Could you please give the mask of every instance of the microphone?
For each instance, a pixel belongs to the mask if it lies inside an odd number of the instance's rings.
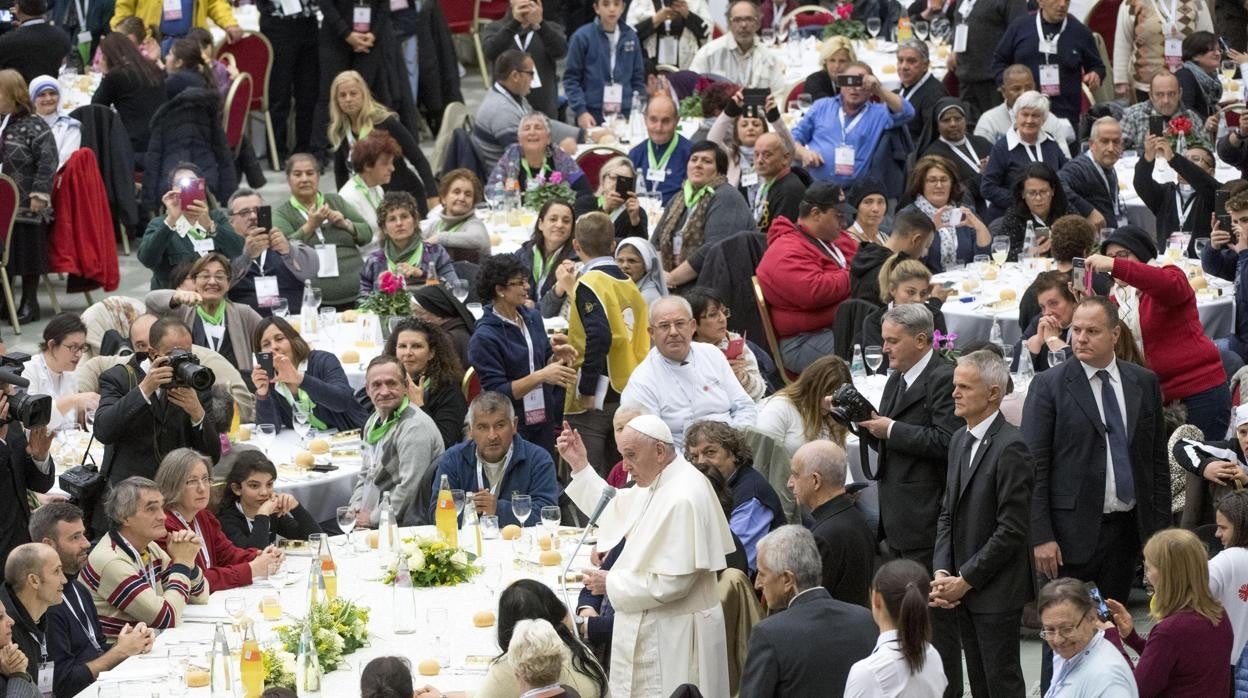
[[[23,388],[28,388],[30,384],[29,380],[21,376],[6,369],[0,369],[0,383],[3,383]],[[605,506],[605,504],[600,504],[600,506]]]
[[[560,583],[565,603],[574,623],[578,625],[583,624],[586,620],[575,612],[575,607],[570,601],[567,588],[567,576],[576,557],[588,536],[590,531],[618,491],[616,488],[606,485],[603,489],[599,499],[586,524],[584,531],[572,553],[569,557],[566,565],[560,576]]]

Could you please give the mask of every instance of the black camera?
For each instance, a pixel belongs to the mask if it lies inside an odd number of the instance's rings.
[[[52,400],[50,396],[37,394],[30,394],[23,390],[18,390],[8,397],[9,407],[9,417],[2,423],[20,422],[24,428],[29,429],[48,425],[51,417]],[[29,381],[21,376],[26,363],[30,360],[30,355],[18,352],[0,356],[0,383],[8,384],[23,389],[29,387]]]
[[[173,378],[167,387],[190,387],[197,391],[204,391],[210,389],[215,381],[215,374],[209,369],[201,365],[198,358],[188,350],[182,349],[174,349],[168,353],[168,364],[173,370]]]
[[[845,383],[836,389],[831,396],[832,407],[830,413],[839,423],[848,426],[871,419],[872,414],[875,413],[875,408],[866,397],[861,394],[852,383]]]

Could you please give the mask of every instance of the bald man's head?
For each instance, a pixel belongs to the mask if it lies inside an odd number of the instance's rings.
[[[755,145],[755,168],[761,178],[769,181],[777,177],[791,160],[791,155],[787,151],[782,140],[774,133],[769,132],[761,135],[757,139]]]
[[[828,440],[817,440],[806,443],[795,452],[791,461],[788,485],[800,505],[812,510],[844,492],[846,482],[847,464],[847,456],[843,448]]]
[[[152,327],[158,319],[155,315],[149,314],[144,314],[137,317],[131,324],[129,337],[131,346],[136,354],[147,354],[149,349],[149,339],[150,331]]]
[[[1150,82],[1150,100],[1155,111],[1162,116],[1170,117],[1179,110],[1181,103],[1181,88],[1177,77],[1168,71],[1160,71],[1155,74]]]
[[[660,93],[651,96],[650,101],[646,108],[645,114],[648,136],[653,143],[665,145],[670,142],[674,136],[678,121],[678,115],[676,103],[668,95]]]

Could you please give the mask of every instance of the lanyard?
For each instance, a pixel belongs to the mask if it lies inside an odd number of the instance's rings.
[[[649,170],[665,169],[668,162],[676,147],[679,136],[674,135],[665,150],[661,158],[656,163],[656,159],[653,147],[653,141],[648,140],[647,143]]]
[[[850,122],[847,127],[845,120],[845,115],[843,110],[838,104],[838,117],[842,130],[843,138],[848,140],[848,137],[866,112],[865,105],[855,117]]]
[[[965,20],[969,17],[976,3],[976,0],[968,0],[960,5],[957,12]]]
[[[754,199],[754,215],[757,222],[761,222],[760,217],[764,206],[767,200],[767,195],[771,187],[775,180],[764,181],[757,187]],[[782,174],[775,179],[779,179]]]
[[[236,500],[235,505],[240,514],[242,514],[249,533],[251,533],[254,529],[254,519],[247,517],[245,512],[240,502]]]
[[[294,209],[303,216],[305,223],[309,218],[309,211],[302,206],[293,195],[289,201]],[[316,195],[314,206],[319,209],[323,205],[325,200],[323,194],[319,192]],[[321,243],[325,242],[324,238],[319,226],[316,231],[317,236]]]
[[[412,266],[418,266],[423,255],[424,249],[423,241],[419,242],[412,255],[411,254],[405,262]],[[393,273],[397,273],[397,267],[398,263],[390,259],[389,255],[385,255],[388,269]]]
[[[526,176],[526,183],[533,179],[533,175],[529,164],[526,159],[521,158],[521,165],[525,172]],[[550,170],[550,166],[547,162],[543,161],[540,172],[541,175],[545,176]]]
[[[534,284],[536,285],[540,296],[541,288],[552,269],[561,255],[562,247],[561,247],[544,260],[539,245],[534,245],[532,252],[533,258],[532,263]],[[523,329],[524,325],[522,321],[520,324]]]
[[[614,75],[617,59],[617,52],[621,33],[618,24],[615,31],[610,33],[606,33],[609,41],[609,62],[608,83],[614,84]]]
[[[365,184],[360,176],[357,174],[352,176],[352,180],[356,188],[364,197],[366,202],[375,209],[379,206],[381,199],[372,189]]]
[[[85,608],[72,583],[68,583],[65,588],[68,593],[63,594],[65,604],[86,635],[93,648],[98,651],[101,649],[93,628],[89,622],[89,616]],[[71,593],[74,598],[74,602],[69,599]],[[79,615],[80,610],[82,614],[81,618]]]
[[[366,422],[363,433],[365,442],[371,446],[380,442],[393,428],[397,423],[401,414],[409,407],[409,399],[405,397],[396,410],[382,423],[378,424],[378,413],[374,412]]]
[[[1158,0],[1152,0],[1151,4],[1157,13],[1163,26],[1163,34],[1177,34],[1177,22],[1179,11],[1179,0],[1170,0],[1168,14],[1163,8],[1163,3]]]
[[[977,173],[981,172],[980,162],[977,158],[968,156],[961,148],[966,147],[973,155],[974,151],[969,142],[965,137],[960,143],[955,143],[940,136],[940,141],[946,144],[955,155],[970,167]]]
[[[497,482],[493,483],[490,490],[496,497],[501,487],[501,482],[504,480],[507,473],[507,467],[509,464],[513,453],[514,445],[508,449],[503,461],[503,467]],[[478,491],[486,489],[482,460],[478,456],[477,461],[477,469]]]
[[[1178,187],[1176,185],[1175,194],[1176,214],[1178,218],[1178,230],[1183,232],[1186,228],[1186,222],[1197,198],[1194,191],[1184,208]]]
[[[829,245],[825,242],[816,238],[811,238],[816,240],[829,255],[843,268],[847,267],[847,261],[843,253],[837,247]]]
[[[522,44],[519,34],[515,35],[514,34],[513,39],[519,49],[526,53],[535,33],[534,31],[530,30],[525,37],[525,38]]]
[[[1035,17],[1035,21],[1038,39],[1041,47],[1047,43],[1041,25],[1041,19],[1042,11],[1037,10]],[[1052,44],[1053,52],[1057,53],[1057,46],[1061,35],[1065,30],[1069,18],[1067,17],[1063,22],[1061,27],[1057,33],[1049,40]],[[1050,53],[1040,50],[1045,56],[1045,63],[1048,64]]]
[[[201,531],[198,521],[194,517],[189,523],[178,511],[174,510],[172,512],[179,521],[187,528],[193,530],[200,540],[201,551],[204,556],[205,560],[204,568],[210,568],[212,564],[210,553],[207,540]]]
[[[1119,215],[1119,199],[1117,187],[1111,187],[1109,180],[1102,167],[1094,160],[1090,150],[1087,154],[1088,158],[1093,162],[1094,168],[1102,180],[1112,204],[1113,209],[1116,219]]]
[[[133,556],[136,563],[142,568],[142,572],[149,585],[154,591],[157,590],[156,583],[156,576],[152,563],[144,563],[142,556],[139,552],[124,536],[118,535],[122,542]]]
[[[520,695],[519,698],[534,698],[541,695],[546,692],[559,688],[560,684],[557,683],[542,687],[531,689]]]
[[[900,96],[907,99],[911,96],[917,93],[917,92],[931,76],[931,72],[929,72],[924,74],[912,87],[908,88],[902,87],[899,91]]]
[[[41,663],[46,663],[48,657],[46,639],[46,633],[36,634],[35,632],[27,630],[27,632],[33,640],[40,645]]]

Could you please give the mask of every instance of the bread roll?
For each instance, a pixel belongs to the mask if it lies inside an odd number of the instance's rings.
[[[208,671],[204,669],[196,667],[190,667],[186,673],[186,684],[188,688],[196,688],[207,687],[210,682],[210,675]]]
[[[1202,275],[1198,275],[1189,279],[1191,287],[1196,290],[1200,290],[1208,288],[1208,280]]]
[[[295,457],[295,465],[300,468],[306,469],[311,468],[315,465],[315,458],[313,454],[306,451],[298,453]]]
[[[377,530],[373,530],[368,533],[367,538],[368,543],[371,549],[377,549],[379,546],[379,533]]]
[[[522,532],[522,528],[519,526],[514,524],[510,524],[503,527],[501,534],[503,540],[517,540],[521,538]]]
[[[435,676],[439,674],[440,670],[440,665],[438,661],[434,659],[425,659],[418,664],[418,673],[423,676]]]
[[[325,454],[330,452],[330,444],[326,439],[320,438],[315,438],[309,444],[309,451],[314,454]]]
[[[488,610],[482,610],[474,614],[473,619],[474,626],[480,628],[484,628],[493,626],[495,622],[495,614]]]
[[[349,349],[342,352],[340,359],[343,364],[358,364],[361,359],[357,350]]]
[[[561,560],[561,556],[559,552],[554,550],[544,550],[539,555],[539,561],[542,566],[556,566],[560,564]]]
[[[252,437],[252,432],[251,428],[244,426],[240,426],[238,434],[239,434],[239,441],[249,441]]]
[[[552,539],[548,536],[542,536],[538,538],[538,545],[539,549],[543,551],[547,551],[552,549]]]
[[[349,309],[338,314],[338,321],[343,322],[352,323],[357,321],[358,314],[356,310]]]
[[[1000,291],[999,296],[1000,300],[1006,301],[1009,300],[1015,300],[1017,297],[1017,293],[1014,289],[1010,288],[1005,288]]]

